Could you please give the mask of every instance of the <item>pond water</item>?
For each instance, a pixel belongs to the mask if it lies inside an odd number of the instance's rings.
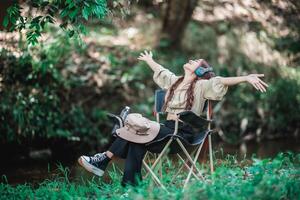
[[[72,179],[79,179],[86,178],[88,179],[92,177],[92,175],[81,168],[77,163],[77,159],[72,159],[67,161],[59,161],[53,162],[37,160],[27,161],[29,162],[23,162],[20,164],[14,164],[1,170],[1,181],[11,184],[31,183],[35,185],[47,179],[52,179],[57,176],[62,176],[63,172],[62,171],[57,163],[61,163],[61,166],[68,168],[67,172],[71,180]],[[251,158],[251,156],[255,154],[259,158],[274,157],[280,152],[290,151],[295,153],[299,153],[300,149],[299,140],[295,139],[284,139],[280,140],[269,140],[265,142],[258,143],[254,142],[248,143],[241,145],[231,145],[226,143],[220,142],[213,145],[213,147],[215,154],[215,158],[220,159],[224,158],[228,154],[232,155],[236,155],[238,159]],[[121,171],[125,162],[120,159],[113,159],[114,165],[109,165],[108,170],[120,169]],[[104,176],[104,181],[109,181],[109,179],[106,172],[106,176]]]

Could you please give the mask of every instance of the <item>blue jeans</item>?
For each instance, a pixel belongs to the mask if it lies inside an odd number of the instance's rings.
[[[156,143],[149,145],[130,142],[121,138],[117,137],[108,150],[113,153],[115,156],[126,159],[125,164],[124,173],[122,181],[122,185],[124,186],[127,184],[136,185],[138,180],[142,180],[141,170],[142,166],[142,162],[145,154],[147,150],[151,152],[157,153],[161,152],[165,145],[168,140],[163,140],[162,142]],[[158,134],[154,140],[158,140],[166,136],[166,135],[173,134],[175,127],[175,120],[166,120],[160,125],[160,129]],[[178,127],[178,134],[185,138],[186,140],[190,141],[192,138],[194,133],[192,128],[188,125],[181,122],[179,122]],[[171,144],[171,151],[177,151],[175,144],[173,147]]]

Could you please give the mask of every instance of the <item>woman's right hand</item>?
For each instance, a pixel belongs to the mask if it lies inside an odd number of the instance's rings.
[[[141,60],[146,62],[154,60],[153,59],[152,57],[153,55],[151,51],[147,51],[145,50],[144,52],[140,53],[140,57],[139,55],[138,60]]]

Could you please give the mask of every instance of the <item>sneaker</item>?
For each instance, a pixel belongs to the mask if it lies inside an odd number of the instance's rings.
[[[78,159],[78,163],[88,171],[98,176],[102,176],[108,164],[111,159],[105,154],[107,153],[99,153],[92,156],[82,156]]]

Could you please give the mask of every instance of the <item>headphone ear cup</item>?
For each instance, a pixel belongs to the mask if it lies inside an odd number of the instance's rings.
[[[200,66],[195,70],[195,73],[198,77],[202,77],[205,73],[209,72],[213,72],[213,68],[211,67],[204,68]]]
[[[201,77],[203,74],[201,67],[199,67],[195,70],[195,74],[199,77]]]

